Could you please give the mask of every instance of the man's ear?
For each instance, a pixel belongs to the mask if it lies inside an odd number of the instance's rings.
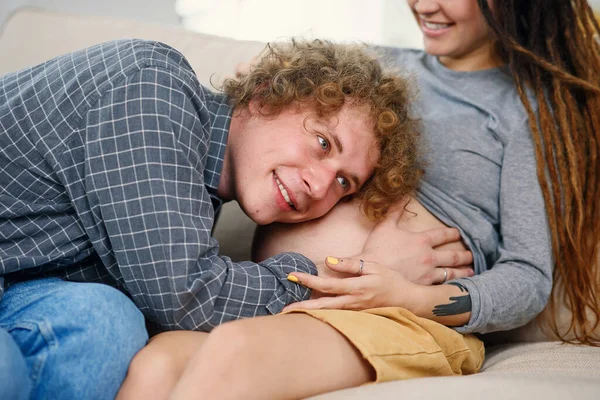
[[[256,98],[253,97],[249,102],[248,105],[248,110],[251,116],[260,116],[261,114],[261,108],[259,102]]]
[[[234,111],[235,115],[242,119],[249,119],[261,116],[260,112],[260,108],[258,103],[255,99],[251,99],[248,104],[244,105],[237,106]]]
[[[267,104],[261,104],[260,100],[253,97],[249,102],[247,107],[250,117],[271,119],[276,118],[277,114],[273,113],[271,107]]]

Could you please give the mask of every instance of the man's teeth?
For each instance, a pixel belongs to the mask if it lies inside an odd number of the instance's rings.
[[[424,26],[429,29],[433,30],[437,30],[444,29],[450,27],[450,24],[446,24],[434,23],[423,21]]]
[[[278,185],[280,191],[286,202],[287,202],[290,207],[294,208],[294,206],[290,199],[290,198],[287,191],[284,186],[280,183],[279,179],[277,177],[275,178]]]

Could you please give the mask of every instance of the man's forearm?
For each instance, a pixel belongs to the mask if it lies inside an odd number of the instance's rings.
[[[461,326],[466,324],[470,321],[472,307],[470,295],[466,289],[458,283],[450,283],[448,284],[432,286],[418,286],[417,293],[409,309],[418,316],[433,320],[447,326]]]

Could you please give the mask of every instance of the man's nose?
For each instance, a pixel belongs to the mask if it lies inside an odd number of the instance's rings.
[[[330,166],[323,162],[306,169],[303,177],[304,183],[310,197],[316,200],[320,200],[324,198],[328,192],[333,182],[336,178],[336,171]]]

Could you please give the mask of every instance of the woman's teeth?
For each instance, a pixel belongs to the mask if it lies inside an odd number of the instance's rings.
[[[451,26],[450,24],[433,23],[429,22],[423,21],[423,25],[428,29],[433,30],[438,30],[445,29]]]
[[[287,191],[283,185],[282,185],[277,177],[275,177],[279,189],[286,202],[291,206],[289,207],[295,208],[292,202],[291,201]]]

